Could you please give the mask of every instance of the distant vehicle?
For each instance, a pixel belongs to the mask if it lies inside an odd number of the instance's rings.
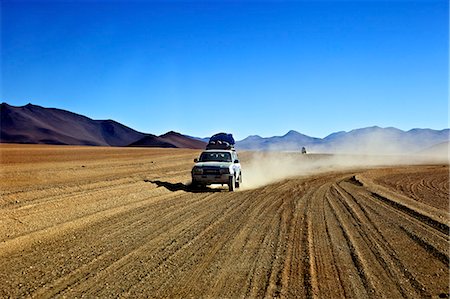
[[[302,154],[306,154],[307,152],[305,147],[301,147],[303,148],[301,150]]]
[[[202,187],[213,184],[217,184],[228,185],[229,191],[233,191],[237,188],[239,188],[242,181],[242,175],[241,166],[236,152],[234,148],[234,139],[231,134],[220,133],[211,137],[205,151],[203,151],[198,159],[194,159],[195,164],[192,170],[192,184],[198,187]]]

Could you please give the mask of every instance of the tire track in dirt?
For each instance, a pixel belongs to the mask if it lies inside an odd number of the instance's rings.
[[[138,251],[140,247],[144,246],[146,240],[152,239],[156,242],[159,242],[158,235],[163,233],[171,226],[184,230],[183,220],[189,210],[183,209],[182,204],[179,200],[179,194],[166,199],[166,203],[156,205],[152,204],[123,212],[112,216],[97,223],[92,224],[93,228],[98,227],[98,233],[105,236],[103,241],[111,240],[110,248],[98,248],[98,255],[93,258],[91,264],[87,267],[82,267],[82,271],[74,264],[74,271],[65,274],[56,282],[50,285],[42,291],[48,294],[49,289],[58,294],[63,294],[68,287],[76,289],[77,285],[81,284],[86,276],[92,278],[96,276],[100,276],[112,266],[116,265],[117,260],[126,259],[132,253]],[[159,230],[152,230],[148,236],[142,229],[139,238],[124,240],[124,235],[131,230],[139,230],[140,227],[152,225],[144,216],[148,216],[154,218],[159,214],[164,214],[167,210],[167,214],[156,224]],[[188,207],[197,206],[203,206],[205,197],[201,197],[196,199],[189,203]],[[164,245],[161,249],[162,254],[161,259],[164,259],[166,254],[170,252],[171,243]],[[61,242],[60,247],[65,243],[64,247],[69,248],[76,246],[76,241],[69,240],[65,242]],[[81,242],[95,244],[96,233],[88,240],[83,240],[83,237],[76,238]],[[87,281],[84,287],[89,286],[92,281]],[[52,250],[58,251],[59,247]],[[83,230],[78,234],[83,234]]]
[[[397,210],[410,216],[418,220],[434,229],[435,229],[445,234],[450,230],[448,224],[437,221],[433,219],[428,216],[414,210],[404,205],[398,203],[383,196],[376,193],[372,192],[372,196],[381,201],[391,206]]]
[[[33,187],[29,184],[24,205],[3,205],[0,210],[0,236],[6,236],[11,225],[17,236],[0,239],[0,297],[75,297],[234,298],[238,297],[255,298],[267,297],[300,298],[419,298],[448,296],[449,260],[448,213],[426,203],[427,197],[416,203],[416,197],[436,188],[442,193],[448,192],[442,181],[445,177],[441,165],[339,171],[289,179],[256,189],[230,193],[214,189],[192,192],[181,183],[189,179],[189,167],[185,167],[193,152],[183,152],[171,160],[167,153],[149,151],[160,164],[157,173],[146,174],[136,165],[145,160],[140,150],[136,160],[127,155],[92,172],[92,181],[71,181],[73,176],[61,177],[68,181],[52,183],[47,191],[37,185],[33,196]],[[45,168],[52,174],[64,168],[64,159],[60,157],[55,169],[46,164]],[[26,163],[9,166],[16,169],[15,176],[26,171]],[[17,191],[19,187],[13,186],[4,192]],[[89,155],[91,163],[101,163]],[[7,220],[12,215],[19,218],[15,221]]]
[[[340,185],[344,191],[350,192],[342,198],[351,197],[369,221],[360,220],[360,223],[368,223],[374,230],[379,241],[374,244],[373,248],[377,248],[376,244],[378,244],[379,248],[386,252],[388,258],[384,263],[384,268],[392,273],[391,277],[397,281],[400,277],[405,277],[407,282],[413,287],[413,291],[420,297],[427,297],[432,295],[426,291],[425,284],[420,282],[419,271],[414,272],[407,270],[411,268],[400,261],[402,260],[397,253],[398,247],[395,249],[389,244],[396,244],[385,237],[387,231],[396,229],[395,237],[403,235],[407,236],[425,249],[428,254],[434,257],[433,262],[441,261],[448,269],[448,235],[434,230],[427,229],[429,222],[426,216],[421,217],[413,216],[399,212],[390,205],[386,208],[384,201],[380,201],[378,196],[372,196],[371,192],[360,187],[356,187],[359,191],[355,191],[355,187],[343,181]],[[381,227],[371,219],[375,215],[382,217],[385,227]],[[434,244],[439,244],[440,250],[421,238],[419,234],[426,235],[425,239],[433,240]],[[404,289],[402,292],[402,296],[414,294],[410,290]],[[360,198],[361,192],[365,192],[366,197]],[[413,250],[410,243],[409,248],[415,253],[418,251]],[[435,263],[437,268],[443,266]],[[404,283],[398,286],[405,287]],[[394,265],[397,267],[389,267],[389,265]],[[378,208],[374,208],[374,202]],[[357,195],[360,199],[356,201]],[[390,225],[385,225],[387,221]],[[422,240],[420,243],[416,240]],[[365,206],[369,203],[369,207]]]
[[[420,169],[408,167],[404,167],[399,169],[389,171],[387,175],[382,172],[374,172],[370,175],[375,183],[389,188],[420,202],[426,200],[427,204],[446,210],[448,209],[449,179],[450,174],[447,166],[437,167],[425,166]]]
[[[341,200],[347,211],[351,214],[353,219],[358,223],[366,224],[365,227],[359,230],[360,234],[384,271],[387,276],[383,281],[386,285],[388,281],[394,281],[398,280],[403,276],[407,278],[406,281],[414,286],[414,288],[406,288],[404,284],[395,284],[391,287],[397,288],[401,297],[408,297],[416,288],[420,292],[423,286],[418,283],[398,258],[387,240],[386,240],[381,232],[371,219],[366,210],[359,204],[357,199],[352,194],[347,192],[340,183],[334,188],[340,195]],[[421,292],[420,296],[426,295]]]
[[[351,227],[357,225],[350,220],[345,218],[350,216],[343,210],[343,207],[339,206],[339,203],[331,198],[328,198],[328,204],[332,211],[334,216],[337,221],[340,228],[346,244],[349,250],[350,258],[351,256],[352,265],[355,269],[356,274],[360,281],[367,296],[374,297],[372,296],[378,297],[378,294],[373,294],[375,291],[375,287],[368,271],[368,262],[373,264],[373,260],[366,261],[363,256],[363,252],[367,252],[368,248],[361,244],[358,244],[357,239],[361,237],[356,232],[351,229]]]
[[[428,216],[421,213],[397,202],[397,200],[389,200],[384,197],[380,200],[379,196],[370,196],[374,193],[370,190],[365,190],[363,189],[355,192],[369,200],[365,203],[377,203],[377,208],[370,207],[372,212],[386,218],[387,221],[396,225],[406,232],[411,235],[415,235],[417,238],[433,240],[435,245],[440,244],[446,244],[450,238],[448,232],[448,230],[444,229],[448,224],[448,217],[444,217],[442,222],[432,219]],[[439,246],[441,253],[447,251],[448,247],[447,245],[443,246]],[[385,214],[381,215],[379,211],[381,209]],[[435,211],[436,214],[441,211]],[[430,244],[431,248],[435,246]],[[430,214],[428,210],[426,214]],[[396,207],[393,209],[390,207]],[[405,209],[408,212],[404,212]],[[391,217],[386,217],[388,215]]]

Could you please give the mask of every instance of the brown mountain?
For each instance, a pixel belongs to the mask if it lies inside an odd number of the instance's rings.
[[[64,110],[52,108],[46,108],[30,104],[20,107],[11,106],[3,102],[0,107],[1,123],[0,142],[5,143],[26,143],[49,144],[84,145],[121,146],[127,145],[141,138],[146,135],[112,120],[93,120],[87,117]]]
[[[138,132],[113,120],[93,120],[87,117],[64,110],[52,108],[46,108],[30,104],[21,107],[17,107],[2,103],[0,106],[0,143],[7,143],[51,144],[72,145],[124,146],[166,147],[204,148],[206,144],[202,142],[175,132],[169,132],[163,135],[159,136]]]
[[[186,136],[176,132],[171,131],[167,133],[159,136],[151,135],[150,134],[135,142],[129,145],[133,147],[153,147],[176,148],[180,148],[203,149],[206,147],[206,143],[202,141]]]
[[[180,148],[202,149],[204,149],[205,148],[207,143],[203,141],[189,137],[173,131],[171,131],[167,133],[159,136],[160,139],[164,141],[172,144]]]
[[[135,142],[132,143],[127,146],[134,147],[151,147],[170,148],[176,148],[177,146],[168,142],[164,141],[159,137],[151,134],[149,134]]]

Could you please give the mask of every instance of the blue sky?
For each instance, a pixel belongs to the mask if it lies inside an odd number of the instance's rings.
[[[17,106],[29,103],[69,110],[96,119],[113,119],[142,132],[160,134],[173,130],[186,134],[204,137],[220,131],[232,132],[238,140],[254,133],[263,136],[282,135],[292,129],[314,137],[324,137],[332,132],[376,125],[384,127],[393,126],[406,130],[417,127],[439,129],[448,128],[449,64],[449,5],[447,0],[349,1],[142,1],[15,1],[1,0],[1,101]]]

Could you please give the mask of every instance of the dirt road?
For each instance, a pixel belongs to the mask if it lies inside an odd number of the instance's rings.
[[[222,298],[253,297],[324,298],[449,298],[449,170],[448,165],[407,166],[356,170],[343,170],[287,179],[258,188],[231,193],[223,189],[209,189],[199,192],[188,187],[189,171],[197,151],[170,149],[138,149],[1,145],[0,200],[0,297],[117,297],[167,297],[171,298],[200,297]]]

